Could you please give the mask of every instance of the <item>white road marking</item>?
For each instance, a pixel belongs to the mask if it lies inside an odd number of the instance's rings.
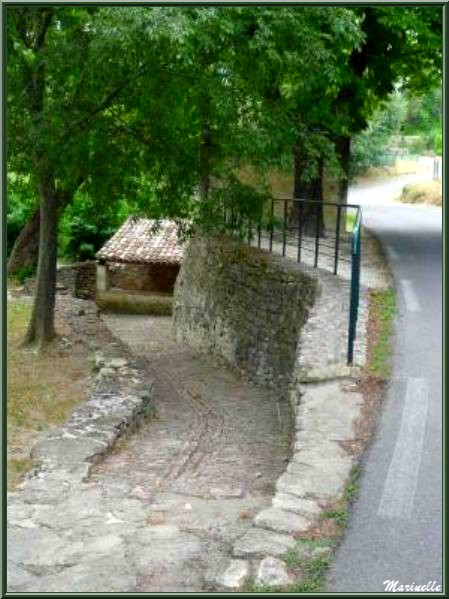
[[[387,244],[386,249],[389,259],[395,261],[399,259],[399,255],[397,251],[393,246]]]
[[[401,279],[400,284],[401,282],[402,291],[407,311],[413,312],[417,312],[421,311],[421,306],[413,285],[411,280],[405,279]]]
[[[428,385],[426,380],[421,378],[409,378],[407,382],[406,398],[401,421],[400,429],[377,513],[380,516],[409,519],[411,516],[422,454],[428,406]]]

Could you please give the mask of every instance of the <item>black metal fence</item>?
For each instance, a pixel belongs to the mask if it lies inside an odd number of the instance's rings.
[[[332,272],[334,275],[341,274],[350,280],[349,320],[347,354],[347,364],[353,364],[354,345],[358,315],[361,259],[361,210],[358,205],[333,203],[299,199],[283,198],[273,198],[265,208],[263,215],[255,218],[234,208],[224,209],[224,219],[227,229],[241,240],[273,253]]]

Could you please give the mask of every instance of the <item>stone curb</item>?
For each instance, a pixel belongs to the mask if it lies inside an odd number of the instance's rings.
[[[354,367],[349,366],[344,363],[337,364],[332,364],[322,368],[299,368],[299,383],[307,383],[320,382],[335,379],[339,379],[351,377]]]
[[[355,423],[360,416],[364,398],[360,393],[347,390],[348,379],[332,379],[301,385],[301,398],[295,410],[295,439],[292,457],[285,471],[278,480],[271,507],[264,509],[255,516],[252,527],[233,544],[232,558],[224,571],[216,579],[217,587],[238,590],[250,576],[259,584],[271,587],[285,586],[293,581],[282,558],[285,553],[297,546],[297,540],[305,535],[319,520],[328,502],[341,498],[355,460],[342,449],[341,441],[355,441]],[[316,555],[312,550],[307,558],[313,559]]]
[[[152,409],[153,389],[152,382],[145,381],[142,373],[125,358],[117,357],[107,359],[97,351],[95,362],[98,373],[95,379],[94,388],[86,402],[79,406],[72,412],[64,426],[55,429],[43,440],[35,445],[31,452],[31,457],[38,465],[37,470],[19,486],[19,491],[10,495],[21,496],[23,501],[39,503],[40,499],[47,501],[54,495],[55,502],[61,494],[61,490],[67,490],[72,486],[80,483],[88,477],[93,465],[102,459],[110,452],[118,440],[126,431],[135,428]],[[109,391],[113,386],[117,391]]]

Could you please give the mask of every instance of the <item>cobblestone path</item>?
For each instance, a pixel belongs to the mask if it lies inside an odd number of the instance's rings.
[[[255,514],[270,503],[275,481],[285,469],[289,449],[290,419],[286,405],[279,405],[271,392],[248,384],[234,372],[211,362],[176,343],[172,336],[170,318],[126,315],[112,315],[103,317],[110,330],[145,361],[149,377],[155,381],[155,415],[135,434],[129,437],[96,469],[90,480],[90,486],[116,505],[122,520],[132,517],[133,521],[127,534],[121,537],[125,544],[123,571],[128,573],[121,586],[119,572],[115,574],[115,586],[124,591],[196,591],[211,588],[215,574],[223,572],[233,542],[248,529]],[[127,515],[126,506],[130,500],[140,503],[140,509]],[[92,590],[105,590],[93,582]],[[135,584],[130,584],[130,576],[135,578]]]

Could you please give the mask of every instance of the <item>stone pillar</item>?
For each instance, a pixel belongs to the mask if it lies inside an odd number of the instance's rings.
[[[107,291],[110,286],[110,275],[107,263],[99,263],[98,261],[96,271],[96,286],[98,291]]]

